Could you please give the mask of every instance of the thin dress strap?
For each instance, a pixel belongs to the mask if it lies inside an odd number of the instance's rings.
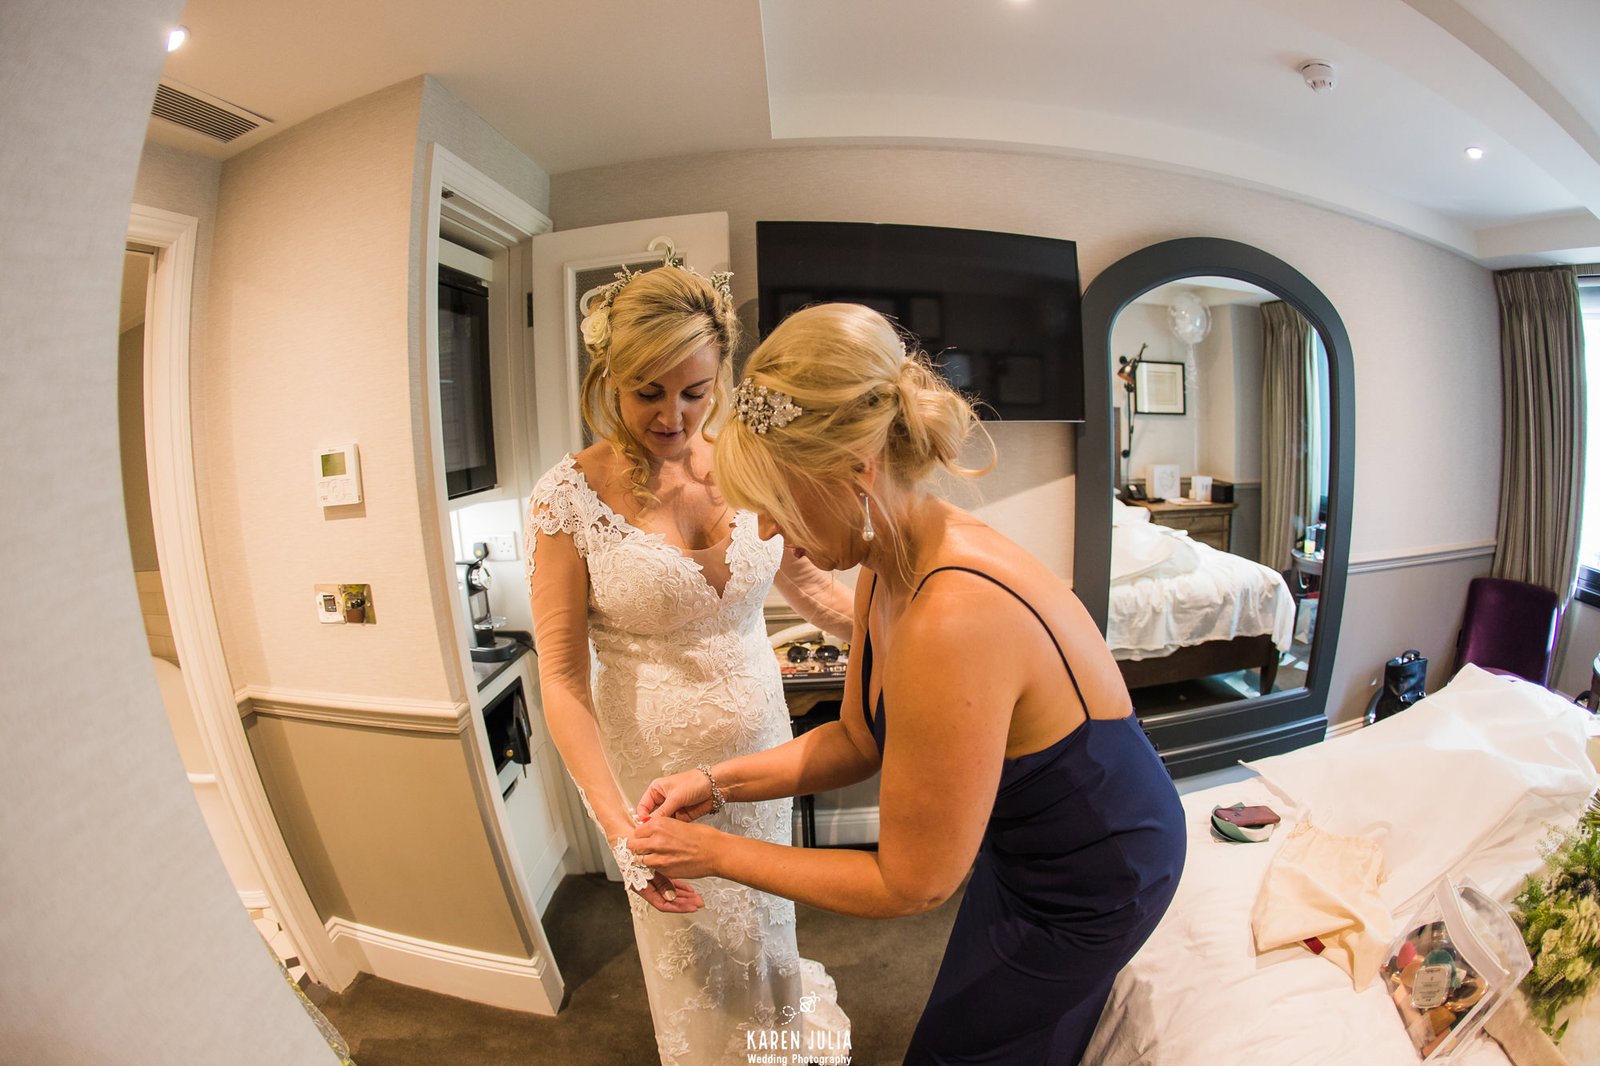
[[[870,631],[870,608],[876,585],[876,575],[873,573],[864,618],[863,630],[864,636],[862,654],[861,689],[862,712],[870,731],[873,720],[873,716],[870,709],[869,696],[872,661],[872,653]]]
[[[1044,630],[1055,648],[1077,696],[1087,716],[1088,709],[1076,677],[1054,633],[1036,609],[1025,599],[1003,582],[985,572],[965,566],[952,565],[939,567],[929,571],[918,585],[913,597],[919,594],[928,579],[942,571],[959,571],[969,573],[985,579],[1005,590],[1026,607],[1034,616]]]

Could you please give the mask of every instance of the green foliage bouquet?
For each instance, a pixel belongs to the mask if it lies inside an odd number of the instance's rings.
[[[1566,1005],[1583,1000],[1600,980],[1600,796],[1596,796],[1576,827],[1553,838],[1542,870],[1530,876],[1514,902],[1515,916],[1535,965],[1522,984],[1533,1015],[1552,1038],[1559,1040],[1567,1027],[1554,1021]]]

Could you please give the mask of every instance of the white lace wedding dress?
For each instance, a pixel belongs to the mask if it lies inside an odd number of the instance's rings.
[[[779,672],[765,635],[762,606],[781,558],[781,540],[761,541],[753,513],[738,512],[726,552],[730,575],[720,596],[691,557],[658,535],[637,529],[599,499],[569,455],[543,476],[532,493],[525,536],[529,581],[535,569],[535,533],[570,533],[589,571],[589,633],[593,650],[592,694],[606,755],[624,796],[635,801],[653,778],[778,745],[792,736]],[[629,891],[629,900],[661,1061],[668,1066],[749,1065],[751,1048],[774,1048],[774,1030],[790,1049],[847,1049],[849,1021],[837,1005],[835,985],[820,965],[797,954],[793,902],[718,878],[695,879],[706,906],[691,914],[663,914]],[[792,840],[790,799],[730,804],[704,822],[723,830],[787,845]]]

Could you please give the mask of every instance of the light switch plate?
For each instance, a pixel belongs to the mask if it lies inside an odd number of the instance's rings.
[[[319,621],[324,624],[345,624],[343,602],[339,592],[339,586],[335,584],[319,584],[314,586],[315,599]]]
[[[517,559],[516,535],[510,531],[486,537],[490,552],[489,559],[496,561],[508,561]]]

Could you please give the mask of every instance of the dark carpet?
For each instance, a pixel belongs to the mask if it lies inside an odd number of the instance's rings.
[[[554,896],[544,922],[567,988],[567,1001],[556,1018],[522,1014],[426,992],[362,974],[345,992],[322,999],[321,1009],[349,1042],[356,1066],[531,1066],[646,1064],[658,1062],[640,965],[623,888],[598,874],[566,878]],[[850,918],[799,906],[797,936],[801,955],[823,963],[838,985],[840,1003],[852,1020],[853,1066],[899,1064],[933,981],[960,895],[928,914],[885,922]]]

